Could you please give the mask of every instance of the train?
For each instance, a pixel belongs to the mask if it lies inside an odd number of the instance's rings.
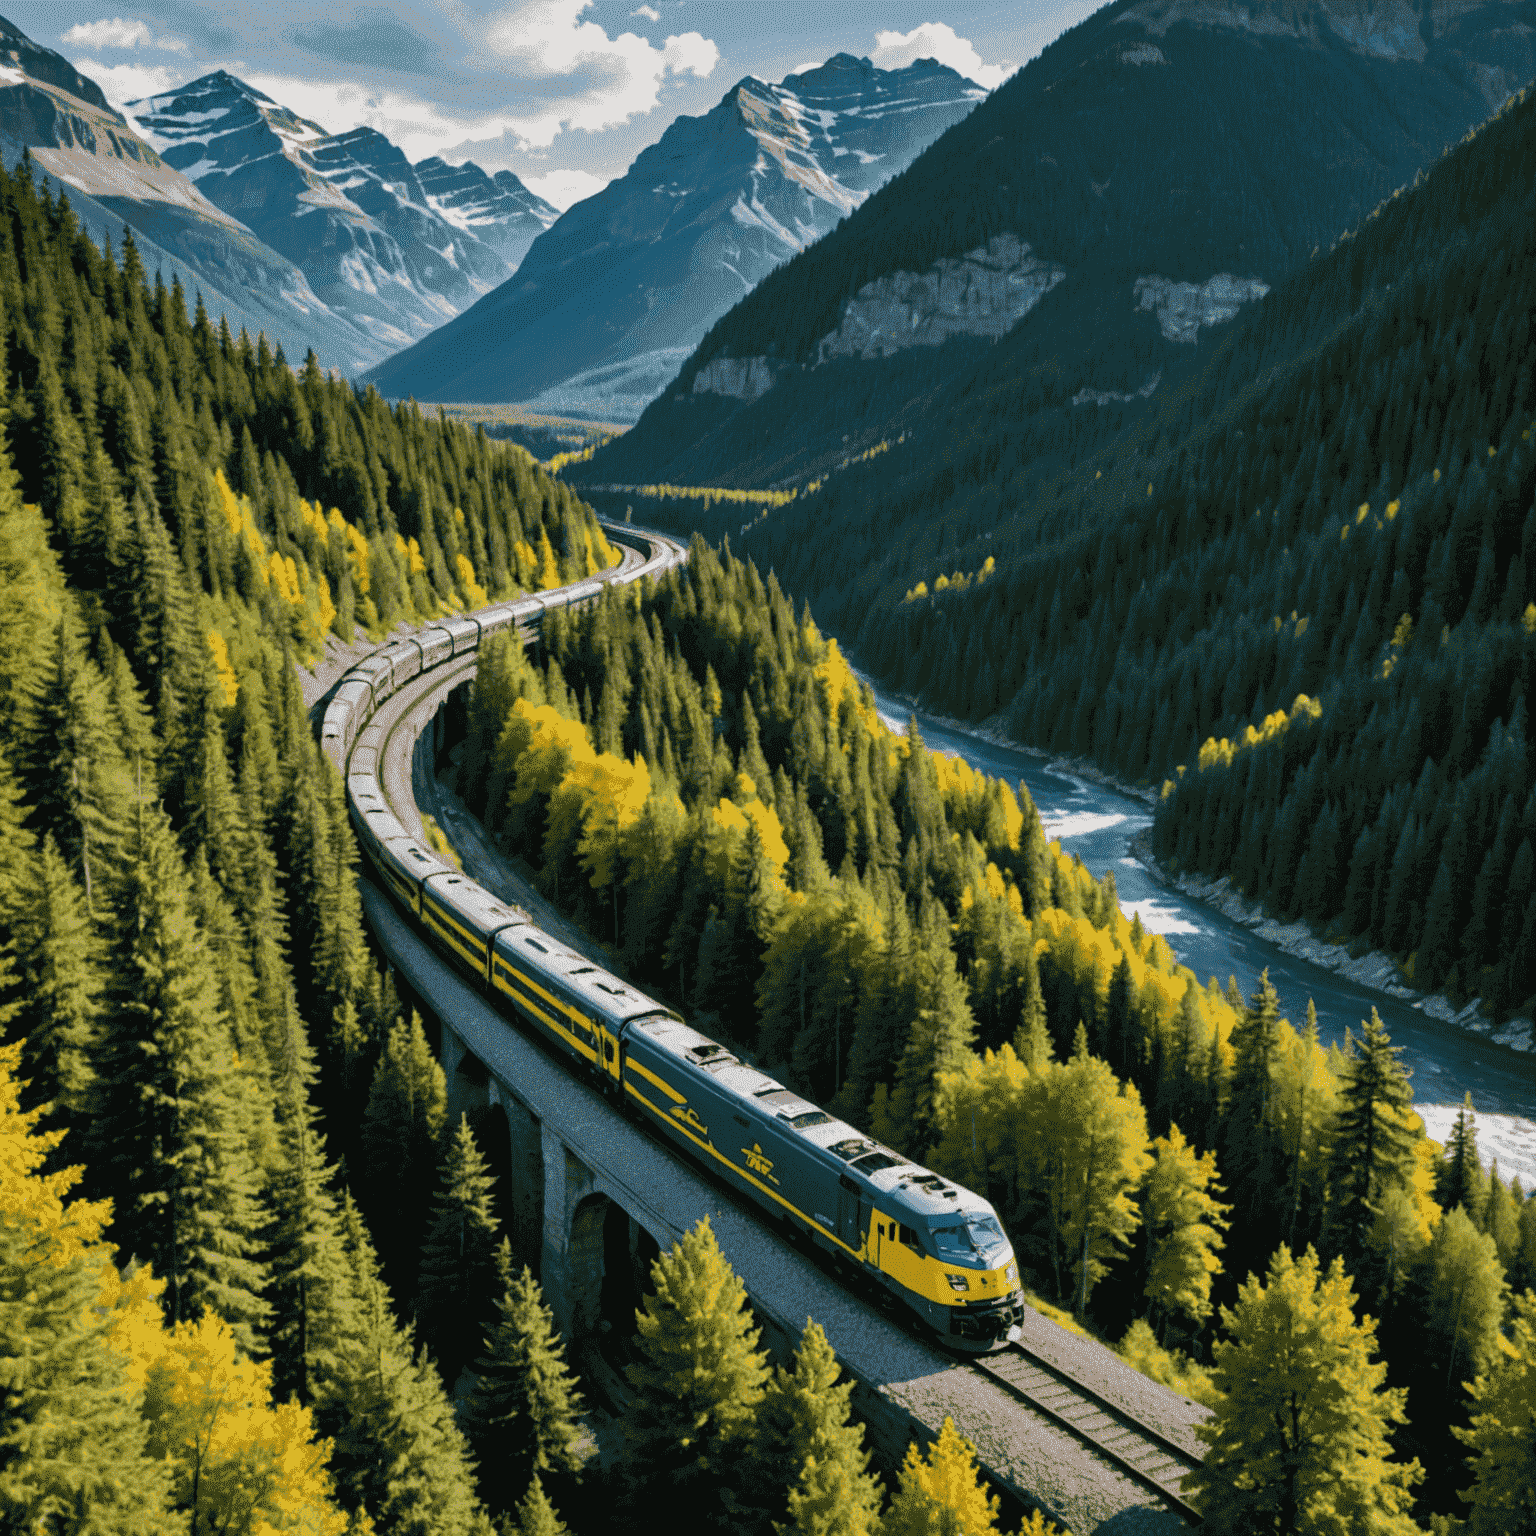
[[[573,1071],[741,1195],[779,1227],[801,1235],[863,1286],[882,1289],[924,1330],[964,1353],[984,1353],[1018,1340],[1025,1309],[1016,1256],[993,1207],[985,1198],[880,1144],[689,1026],[676,1012],[547,935],[521,909],[503,902],[409,834],[390,808],[379,781],[382,732],[368,722],[381,704],[403,684],[472,651],[489,636],[557,604],[580,601],[602,588],[598,579],[444,621],[380,647],[351,668],[334,690],[322,720],[322,747],[343,777],[359,844],[383,887],[432,946],[507,1014],[563,1058]],[[625,582],[663,570],[685,557],[677,546],[658,540],[647,561],[615,570],[607,579]],[[630,529],[612,529],[615,538],[632,541]]]

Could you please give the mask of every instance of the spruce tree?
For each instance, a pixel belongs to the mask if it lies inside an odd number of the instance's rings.
[[[271,1279],[267,1295],[272,1311],[267,1332],[273,1370],[274,1392],[280,1401],[294,1396],[305,1407],[314,1402],[328,1373],[336,1369],[337,1352],[353,1324],[350,1314],[352,1287],[338,1210],[321,1135],[302,1083],[293,1080],[288,1086],[278,1136],[279,1163],[271,1182],[269,1244]]]
[[[515,1522],[504,1522],[502,1529],[510,1536],[551,1536],[567,1536],[568,1527],[561,1520],[544,1490],[541,1480],[536,1475],[529,1484],[525,1494],[517,1506]]]
[[[348,1278],[347,1331],[337,1346],[334,1366],[325,1373],[315,1405],[316,1425],[335,1440],[331,1464],[341,1502],[349,1509],[365,1511],[375,1529],[396,1536],[482,1536],[485,1517],[474,1494],[473,1464],[441,1379],[425,1352],[415,1350],[410,1327],[398,1324],[366,1229],[357,1208],[346,1198],[340,1215]]]
[[[736,1494],[742,1530],[816,1532],[823,1536],[868,1536],[877,1529],[881,1495],[879,1480],[869,1472],[870,1453],[863,1448],[864,1428],[850,1421],[851,1381],[838,1382],[841,1371],[824,1331],[808,1318],[791,1370],[776,1367],[759,1408],[751,1456],[746,1459]]]
[[[1253,1222],[1259,1220],[1275,1202],[1276,1152],[1273,1078],[1280,1048],[1280,1022],[1278,996],[1265,971],[1232,1032],[1233,1064],[1230,1099],[1222,1130],[1222,1166],[1236,1206]]]
[[[882,1536],[959,1536],[999,1536],[1000,1501],[982,1482],[974,1446],[958,1433],[951,1418],[946,1417],[938,1437],[923,1454],[914,1443],[909,1445],[892,1505],[881,1526]]]
[[[1476,1118],[1471,1095],[1468,1091],[1446,1144],[1444,1158],[1436,1171],[1435,1200],[1446,1211],[1462,1206],[1472,1213],[1478,1212],[1482,1204],[1482,1171],[1477,1148]]]
[[[490,1175],[466,1116],[461,1116],[440,1160],[438,1185],[422,1246],[416,1297],[416,1318],[423,1342],[435,1355],[450,1391],[482,1340],[498,1289],[497,1250],[497,1225],[491,1193],[495,1178]]]
[[[1356,1263],[1386,1193],[1408,1185],[1416,1136],[1407,1123],[1413,1106],[1407,1072],[1397,1063],[1400,1048],[1393,1046],[1374,1008],[1358,1039],[1348,1038],[1334,1134],[1331,1168],[1331,1231],[1333,1247],[1350,1263]]]
[[[730,1531],[734,1524],[726,1493],[734,1485],[736,1457],[749,1442],[768,1372],[742,1284],[721,1252],[706,1216],[652,1266],[655,1288],[638,1314],[637,1357],[625,1371],[634,1394],[623,1412],[625,1504],[637,1524],[664,1503],[677,1521],[694,1529]]]
[[[389,1274],[412,1281],[419,1236],[431,1198],[447,1112],[446,1079],[429,1046],[419,1017],[413,1013],[409,1025],[397,1019],[386,1040],[370,1088],[361,1134],[364,1163],[359,1172],[368,1210],[389,1218],[376,1224],[386,1236],[378,1248]]]
[[[1262,1530],[1296,1536],[1318,1529],[1365,1536],[1411,1536],[1416,1528],[1409,1516],[1419,1466],[1391,1459],[1391,1426],[1403,1422],[1405,1391],[1385,1388],[1386,1366],[1374,1359],[1375,1321],[1355,1321],[1353,1288],[1338,1259],[1325,1273],[1311,1248],[1298,1260],[1281,1244],[1263,1280],[1253,1275],[1240,1287],[1235,1307],[1221,1311],[1228,1337],[1214,1345],[1214,1384],[1221,1395],[1211,1417],[1195,1431],[1207,1448],[1203,1463],[1186,1479],[1205,1530],[1223,1536]]]
[[[89,1134],[92,1181],[114,1200],[114,1236],[120,1249],[148,1261],[166,1282],[164,1300],[170,1321],[195,1318],[210,1307],[232,1324],[243,1349],[256,1348],[268,1309],[262,1295],[267,1278],[258,1254],[261,1175],[253,1160],[243,1085],[219,1003],[217,979],[189,911],[190,882],[163,813],[140,800],[111,898],[117,922]]]
[[[94,1076],[92,1064],[103,982],[96,958],[97,944],[81,890],[50,833],[46,835],[36,862],[33,887],[20,895],[13,934],[18,991],[13,1034],[24,1041],[25,1101],[30,1105],[49,1104],[63,1123],[78,1125],[88,1106]]]
[[[499,1319],[485,1338],[485,1354],[476,1362],[474,1386],[464,1410],[465,1427],[479,1466],[482,1497],[493,1512],[510,1508],[519,1488],[542,1476],[565,1482],[579,1473],[583,1461],[576,1445],[582,1400],[565,1362],[564,1349],[537,1281],[525,1265],[517,1276],[512,1275],[510,1246],[504,1239],[496,1255],[504,1292],[497,1304]]]

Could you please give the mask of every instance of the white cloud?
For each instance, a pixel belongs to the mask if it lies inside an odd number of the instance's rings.
[[[569,91],[546,92],[543,108],[527,115],[508,112],[502,120],[527,148],[546,148],[563,128],[598,131],[619,125],[656,107],[665,75],[688,73],[706,79],[719,61],[719,49],[696,31],[668,37],[660,50],[632,31],[611,38],[599,24],[580,19],[593,0],[533,0],[491,18],[483,36],[488,49],[506,62],[512,79],[551,85],[568,81]]]
[[[143,20],[119,18],[76,24],[60,36],[63,43],[92,48],[132,49],[140,46],[181,54],[189,53],[185,40],[168,36],[157,37]]]
[[[554,170],[538,177],[523,175],[519,178],[529,190],[563,212],[576,203],[596,194],[609,183],[606,178],[581,170]]]
[[[906,34],[890,30],[878,31],[872,61],[878,67],[888,69],[905,67],[919,58],[933,58],[987,89],[995,89],[1012,73],[1015,66],[1006,60],[992,66],[985,64],[969,39],[958,36],[947,23],[925,22]]]
[[[185,81],[185,70],[168,65],[131,63],[110,66],[88,58],[74,58],[70,60],[79,72],[97,84],[112,106],[131,118],[125,103],[142,98],[165,93]]]
[[[630,13],[631,16],[639,16],[653,23],[659,23],[661,19],[661,14],[650,5],[643,5]]]

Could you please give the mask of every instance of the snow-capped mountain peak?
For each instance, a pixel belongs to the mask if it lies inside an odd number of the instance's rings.
[[[931,59],[892,72],[842,53],[779,84],[743,77],[705,116],[677,118],[617,181],[566,211],[533,245],[516,276],[455,323],[374,372],[386,392],[442,399],[526,400],[537,397],[544,408],[630,419],[662,388],[710,325],[776,266],[824,235],[988,93]]]
[[[382,344],[396,349],[443,323],[510,276],[531,242],[555,215],[511,176],[504,186],[473,166],[451,168],[434,159],[417,168],[385,135],[366,125],[333,134],[226,71],[217,71],[171,92],[129,104],[136,120],[167,162],[180,170],[216,205],[247,222],[264,241],[299,265],[324,301],[352,317]]]

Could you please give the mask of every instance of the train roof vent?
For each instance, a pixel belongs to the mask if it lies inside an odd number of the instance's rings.
[[[717,1043],[705,1041],[688,1048],[686,1054],[692,1059],[702,1065],[711,1066],[721,1066],[734,1063],[738,1060],[722,1046]]]
[[[528,946],[537,950],[542,953],[548,953],[547,947],[530,936],[525,939]]]
[[[574,968],[567,974],[572,975],[585,975],[594,973],[596,968],[589,965]]]
[[[874,1143],[862,1137],[854,1137],[830,1144],[829,1150],[848,1162],[867,1154],[878,1150]]]
[[[884,1150],[874,1150],[852,1162],[851,1166],[864,1175],[869,1176],[890,1168],[900,1166],[904,1160]]]

